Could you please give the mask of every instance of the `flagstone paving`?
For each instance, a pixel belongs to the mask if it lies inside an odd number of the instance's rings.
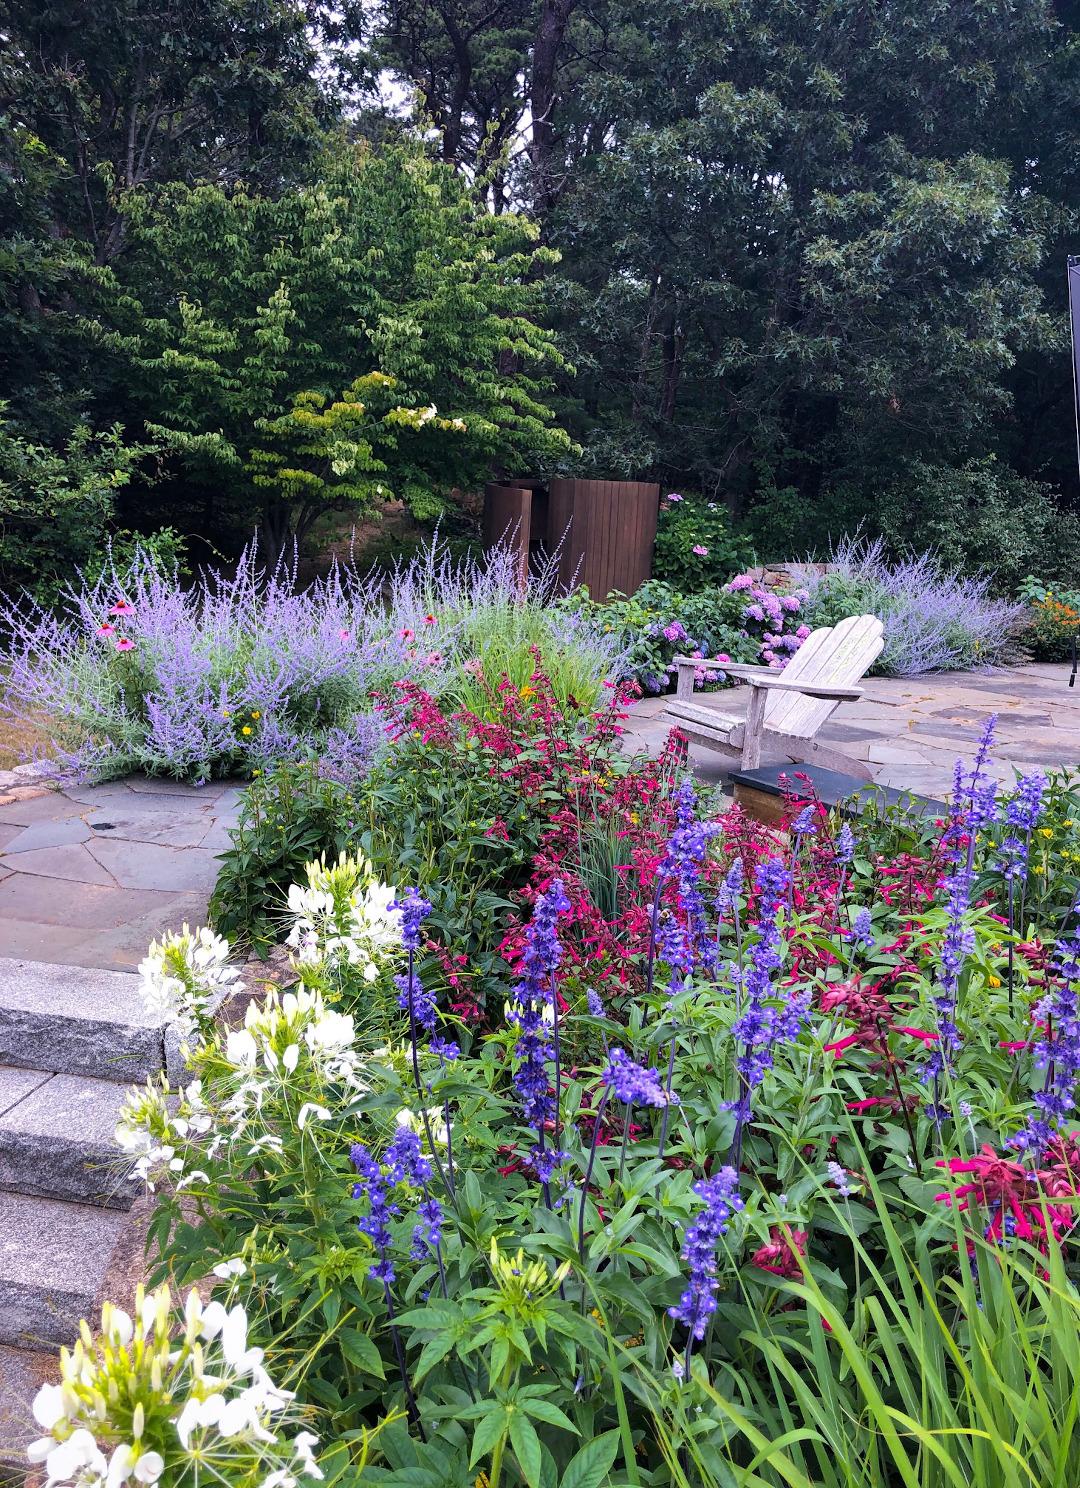
[[[107,784],[47,791],[27,799],[0,796],[0,955],[91,967],[131,969],[144,957],[148,942],[166,929],[203,923],[218,864],[215,856],[229,846],[228,830],[238,818],[239,788],[221,781],[195,788],[170,781],[134,777]]]
[[[817,737],[867,765],[878,783],[941,798],[949,792],[957,758],[970,766],[981,733],[991,715],[997,718],[991,774],[1009,783],[1018,769],[1080,768],[1080,687],[1070,689],[1068,664],[1032,664],[988,672],[939,674],[914,679],[866,678],[863,698],[840,706]],[[646,698],[633,705],[628,723],[630,741],[656,752],[666,739],[672,722],[662,717],[667,698]],[[720,783],[736,764],[735,758],[692,745],[689,753],[698,777]],[[743,716],[749,689],[740,688],[696,696],[695,700],[732,716]]]

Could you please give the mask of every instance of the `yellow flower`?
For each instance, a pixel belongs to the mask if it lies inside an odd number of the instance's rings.
[[[227,718],[231,715],[229,710],[222,710],[222,717]]]
[[[258,720],[260,717],[260,711],[256,711],[252,712],[251,716],[253,720]]]
[[[242,734],[246,735],[250,735],[252,732],[251,726],[245,725],[242,729]]]
[[[519,695],[522,700],[526,700],[535,694],[535,689],[528,686],[526,686],[520,689]]]
[[[995,988],[1000,987],[1002,981],[997,977],[992,975],[988,978],[990,987]]]
[[[1044,871],[1043,865],[1037,864],[1033,866],[1033,872],[1037,874],[1042,874]]]
[[[1054,834],[1052,828],[1043,828],[1038,831],[1046,838],[1051,838]]]

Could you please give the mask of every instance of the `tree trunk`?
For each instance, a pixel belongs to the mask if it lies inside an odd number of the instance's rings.
[[[553,176],[553,160],[555,137],[553,117],[556,100],[555,81],[559,58],[569,21],[580,0],[543,0],[540,22],[534,46],[530,96],[532,131],[529,153],[533,171],[534,211],[542,218],[552,206],[560,193],[562,183],[555,183]]]

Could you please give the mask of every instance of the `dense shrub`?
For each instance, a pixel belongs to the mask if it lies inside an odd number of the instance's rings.
[[[750,540],[732,532],[725,507],[718,501],[706,501],[699,497],[672,492],[661,499],[652,570],[655,579],[667,581],[683,592],[690,593],[720,584],[752,565],[756,559]]]
[[[1080,572],[1080,522],[1075,513],[1061,510],[1052,485],[1023,477],[991,456],[955,467],[912,461],[894,484],[880,495],[873,519],[891,554],[933,550],[942,569],[967,574],[985,574],[995,595],[1011,594],[1022,576],[1033,570],[1058,580]]]
[[[5,405],[0,401],[0,585],[9,590],[26,583],[41,602],[52,603],[74,569],[99,564],[115,527],[117,494],[139,478],[140,464],[157,450],[153,444],[126,444],[120,425],[97,432],[80,422],[60,448],[52,448],[27,437],[4,416]]]
[[[261,952],[279,938],[286,896],[290,885],[301,879],[305,864],[325,856],[333,860],[352,846],[359,831],[358,810],[352,788],[359,783],[333,777],[325,760],[278,763],[257,775],[243,795],[238,825],[230,831],[231,844],[222,859],[208,911],[211,922],[222,935],[249,943]]]
[[[873,670],[882,674],[905,676],[940,670],[961,670],[1000,663],[1012,656],[1023,610],[1019,604],[993,598],[988,578],[967,576],[945,569],[931,552],[890,563],[885,555],[883,543],[852,540],[841,543],[832,554],[832,571],[821,575],[810,569],[803,578],[810,595],[808,613],[813,626],[832,625],[848,615],[875,613],[883,621],[885,646]]]

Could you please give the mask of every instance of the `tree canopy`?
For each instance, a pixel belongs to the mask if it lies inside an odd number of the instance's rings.
[[[1053,529],[1053,511],[1079,510],[1063,257],[1075,248],[1080,12],[1067,0],[486,0],[381,0],[373,5],[267,0],[0,0],[0,315],[0,391],[13,429],[62,453],[76,429],[114,430],[165,462],[154,510],[221,532],[260,524],[274,548],[330,505],[364,505],[392,489],[424,513],[491,474],[540,469],[655,478],[722,502],[769,556],[818,549],[858,524],[895,542],[937,541],[967,552],[961,527],[1014,542],[1002,491],[1027,492],[1040,534]]]

